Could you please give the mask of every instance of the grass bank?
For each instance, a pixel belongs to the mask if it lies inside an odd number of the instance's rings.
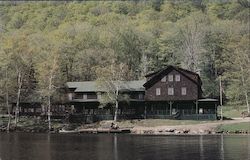
[[[126,128],[130,128],[138,126],[141,127],[148,127],[165,126],[172,126],[181,125],[204,124],[210,122],[215,122],[213,121],[206,121],[188,120],[178,120],[160,119],[144,119],[142,120],[128,120],[118,121],[117,123],[119,127]]]
[[[13,130],[25,132],[48,132],[48,124],[47,119],[39,118],[35,117],[31,117],[21,116],[19,119],[19,120],[16,127],[15,126],[15,120],[13,116],[11,119],[11,123],[10,130],[13,131]],[[63,121],[61,120],[52,120],[52,127],[54,131],[56,131],[60,129],[65,125]],[[8,117],[4,115],[5,116],[1,115],[0,118],[0,130],[5,132],[8,121]]]
[[[240,122],[242,123],[228,124],[223,124],[218,126],[216,130],[218,131],[216,132],[231,133],[250,133],[250,122]]]
[[[241,117],[241,113],[244,111],[248,111],[247,110],[246,106],[241,106],[229,105],[225,105],[227,106],[223,106],[223,116],[227,118],[232,118]],[[220,115],[220,107],[218,107],[218,115]]]

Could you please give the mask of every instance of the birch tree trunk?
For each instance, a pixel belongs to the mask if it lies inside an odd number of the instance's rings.
[[[245,97],[246,105],[248,112],[249,113],[250,113],[250,109],[249,105],[248,96],[247,88],[245,82],[244,74],[244,70],[241,63],[240,62],[241,75],[241,79],[243,87],[244,92],[243,90]]]
[[[143,77],[144,77],[145,74],[146,76],[148,69],[148,59],[146,54],[144,54],[146,53],[142,54],[141,63],[142,67],[140,76]],[[136,77],[139,78],[141,77]]]
[[[7,127],[7,131],[8,133],[10,129],[11,117],[10,111],[9,100],[9,94],[8,85],[5,85],[6,89],[6,105],[8,113],[8,122]],[[6,68],[6,82],[8,78],[8,71]]]
[[[8,114],[8,121],[7,128],[7,132],[9,132],[10,128],[11,120],[11,116],[9,102],[9,97],[8,88],[6,91],[6,103]],[[6,88],[7,88],[7,87],[6,86]]]
[[[48,123],[49,131],[51,131],[51,96],[52,82],[52,78],[53,78],[51,73],[49,80],[49,88],[48,103]]]
[[[221,114],[221,120],[223,120],[223,99],[222,86],[222,80],[221,76],[219,76],[219,80],[220,90],[220,100]]]
[[[18,87],[17,96],[17,100],[15,112],[15,127],[17,126],[17,122],[19,121],[18,117],[19,119],[19,107],[20,97],[22,85],[22,76],[20,71],[18,71]]]
[[[245,90],[245,95],[246,103],[248,111],[249,114],[250,112],[250,108],[248,98],[248,94]]]
[[[116,122],[117,121],[118,109],[118,103],[120,102],[118,102],[119,88],[120,87],[116,86],[116,95],[115,106],[115,110],[114,121]]]

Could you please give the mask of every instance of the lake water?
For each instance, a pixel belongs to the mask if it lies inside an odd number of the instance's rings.
[[[250,136],[243,135],[205,136],[141,136],[125,134],[121,134],[117,135],[113,134],[49,134],[11,133],[12,134],[0,133],[0,160],[250,160]]]

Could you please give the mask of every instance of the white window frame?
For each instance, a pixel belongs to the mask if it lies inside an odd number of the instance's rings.
[[[166,76],[164,76],[161,80],[161,82],[166,82]]]
[[[175,80],[176,82],[180,82],[180,75],[178,74],[176,75],[175,76]]]
[[[173,82],[173,74],[169,74],[171,75],[168,75],[168,80],[169,82]]]
[[[99,92],[97,95],[97,99],[100,100],[101,98],[101,94]]]
[[[71,100],[73,99],[73,93],[69,93],[68,95],[68,99]]]
[[[138,97],[140,99],[138,100],[143,100],[143,94],[141,92]]]
[[[174,88],[173,87],[169,87],[168,90],[168,95],[174,95]]]
[[[87,100],[85,99],[87,99],[87,94],[83,94],[83,99]]]
[[[187,95],[187,88],[186,87],[182,87],[181,90],[181,95]]]
[[[156,88],[156,96],[160,96],[161,94],[161,88]]]

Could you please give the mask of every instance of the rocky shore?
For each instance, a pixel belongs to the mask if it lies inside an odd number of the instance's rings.
[[[156,135],[196,135],[223,134],[250,134],[250,119],[248,118],[246,119],[238,119],[232,120],[218,121],[205,123],[199,124],[181,125],[165,126],[147,127],[143,127],[137,126],[132,129],[131,128],[131,133],[134,134]],[[225,129],[221,129],[221,127],[219,126],[226,125],[232,126],[236,124],[241,124],[239,123],[244,123],[249,124],[248,127],[242,128],[238,128],[236,127],[229,130]]]
[[[208,135],[225,134],[250,134],[250,132],[248,131],[242,130],[228,131],[209,130],[204,130],[200,129],[198,130],[180,129],[152,129],[142,130],[132,129],[131,132],[131,134],[146,135]]]

